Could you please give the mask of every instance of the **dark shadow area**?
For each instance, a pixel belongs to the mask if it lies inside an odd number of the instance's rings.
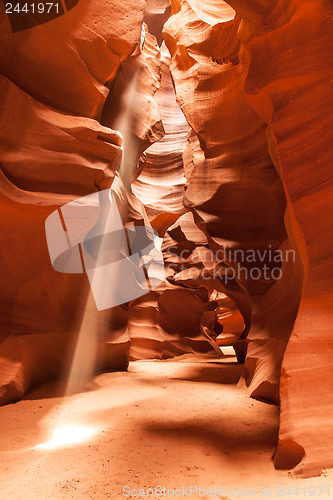
[[[278,439],[278,418],[275,425],[270,424],[254,426],[245,425],[240,422],[230,425],[230,422],[223,423],[223,418],[220,425],[217,425],[211,421],[201,422],[168,423],[158,422],[145,426],[145,431],[150,434],[164,438],[179,441],[180,447],[182,441],[192,441],[196,446],[201,447],[205,445],[217,450],[219,454],[226,455],[230,454],[230,459],[235,460],[235,454],[254,451],[259,452],[267,452],[275,449]]]
[[[184,380],[194,382],[208,382],[220,384],[237,384],[241,376],[243,369],[243,365],[238,364],[234,363],[222,363],[217,366],[213,366],[207,365],[203,367],[198,366],[194,366],[189,369],[189,373],[188,375],[173,377],[171,378],[178,380]]]
[[[38,400],[58,398],[62,398],[66,396],[66,392],[68,380],[62,379],[63,380],[53,381],[35,386],[31,391],[22,398],[22,400]],[[100,387],[92,380],[85,385],[85,387],[80,391],[74,393],[76,394],[90,392],[98,389]]]
[[[186,373],[184,377],[170,377],[170,380],[185,380],[197,382],[209,382],[225,384],[236,384],[241,376],[243,369],[243,365],[239,364],[235,361],[236,357],[231,355],[225,355],[223,360],[206,358],[208,360],[187,358],[185,359],[172,358],[165,360],[141,360],[137,362],[152,362],[157,363],[176,362],[183,367],[185,363],[190,365],[188,372],[193,371],[193,375],[188,376]],[[68,379],[63,379],[46,382],[34,386],[21,400],[39,400],[65,397],[68,381]],[[76,392],[77,394],[94,391],[99,388],[98,384],[93,379],[86,383],[82,390]],[[137,375],[141,382],[155,386],[163,383],[159,379],[153,380],[143,375]],[[115,376],[123,374],[124,372],[134,374],[130,369],[128,371],[108,370],[102,370],[97,372],[95,376],[105,373],[109,373]],[[205,364],[203,367],[198,366]],[[231,361],[224,361],[227,359]]]

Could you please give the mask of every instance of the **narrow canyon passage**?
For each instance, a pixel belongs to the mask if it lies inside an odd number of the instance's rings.
[[[139,489],[160,487],[170,489],[195,487],[220,491],[214,498],[262,498],[262,488],[271,488],[271,498],[278,498],[278,487],[290,488],[327,485],[333,476],[299,480],[286,472],[274,470],[271,460],[278,434],[278,408],[252,400],[236,385],[242,368],[231,354],[219,360],[202,355],[185,355],[174,361],[140,361],[132,362],[127,373],[106,373],[96,376],[89,391],[63,399],[61,382],[44,384],[31,392],[23,401],[0,408],[0,427],[7,430],[2,439],[0,457],[0,477],[2,498],[11,500],[88,498],[97,499],[146,498],[139,494]],[[86,436],[79,440],[78,429],[86,429]],[[55,429],[60,440],[49,442]],[[191,498],[201,498],[198,491],[192,490]],[[61,435],[60,429],[70,429],[67,434]],[[78,443],[66,444],[65,441],[77,439]],[[246,497],[242,491],[249,490]]]
[[[332,45],[333,4],[327,0],[129,0],[61,0],[68,8],[47,19],[0,4],[0,425],[0,500],[114,499],[156,497],[231,498],[324,498],[333,495],[333,328],[333,209],[331,76],[328,69]]]

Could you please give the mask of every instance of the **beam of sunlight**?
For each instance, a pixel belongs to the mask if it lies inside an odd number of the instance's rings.
[[[48,245],[53,267],[60,272],[87,273],[90,286],[76,339],[73,357],[70,364],[66,390],[66,395],[84,391],[95,373],[99,358],[105,321],[97,312],[129,301],[148,292],[153,285],[154,289],[164,278],[164,267],[162,254],[154,242],[148,241],[147,255],[141,255],[142,248],[138,248],[132,257],[132,245],[137,245],[137,240],[150,240],[151,238],[126,231],[111,187],[98,192],[99,206],[99,216],[96,223],[96,209],[98,209],[97,193],[80,198],[63,206],[56,215],[51,214],[47,220]],[[137,67],[123,95],[121,111],[114,126],[123,136],[123,156],[119,171],[122,182],[127,189],[131,190],[131,180],[137,168],[138,142],[132,130],[138,117],[133,112],[140,97],[138,76],[140,75]],[[144,28],[141,42],[144,43]],[[92,220],[95,225],[88,227]],[[132,233],[133,243],[129,240]],[[163,266],[163,276],[160,272]]]
[[[95,301],[92,290],[96,287],[96,279],[94,271],[91,278],[90,287],[78,337],[67,384],[66,395],[72,394],[80,391],[84,389],[87,383],[94,375],[97,361],[98,353],[99,337],[98,320]],[[108,228],[113,228],[121,223],[120,217],[116,203],[111,203],[109,190],[99,192],[100,216],[97,223],[90,232],[90,239],[94,233],[102,235],[100,239],[91,239],[92,243],[89,250],[93,255],[94,266],[96,270],[101,266],[107,252],[108,240]],[[84,259],[86,264],[89,256],[89,252],[85,251],[83,245]],[[103,283],[97,283],[98,286],[103,288]],[[113,286],[118,286],[114,281]]]
[[[83,316],[68,380],[66,394],[71,394],[84,390],[87,383],[94,373],[96,365],[98,353],[98,343],[97,318],[92,311],[96,308],[92,290],[93,285],[103,288],[103,284],[98,285],[97,281],[98,273],[94,273],[92,279],[95,283],[91,283],[84,314]],[[137,74],[135,74],[123,98],[122,112],[117,121],[116,129],[122,134],[124,147],[123,158],[119,171],[120,175],[125,186],[130,190],[130,180],[137,166],[136,160],[137,150],[137,146],[133,142],[132,136],[129,131],[130,127],[132,109],[136,98]],[[105,195],[100,194],[100,218],[96,225],[102,226],[101,234],[105,234],[105,229],[111,225],[114,217],[114,207],[106,199]],[[96,269],[99,265],[101,256],[105,254],[107,250],[106,245],[109,238],[102,237],[102,240],[98,249],[97,248]],[[121,275],[117,278],[121,281]]]
[[[129,84],[122,97],[122,111],[115,123],[114,128],[121,133],[123,140],[123,155],[121,164],[119,169],[119,173],[123,183],[128,190],[131,191],[131,180],[137,168],[138,143],[134,139],[134,135],[132,131],[133,111],[134,108],[138,99],[137,91],[138,83],[138,72],[136,72]]]

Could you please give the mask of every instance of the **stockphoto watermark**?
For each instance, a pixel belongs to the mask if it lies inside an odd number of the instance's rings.
[[[236,280],[251,280],[274,281],[281,279],[283,274],[282,264],[288,262],[296,263],[296,252],[292,249],[287,249],[283,250],[274,248],[270,245],[266,248],[252,249],[242,249],[229,246],[225,246],[214,252],[206,247],[202,252],[191,251],[184,249],[180,251],[176,244],[167,248],[168,258],[168,267],[176,271],[177,273],[186,272],[186,279],[195,279],[199,277],[208,280],[218,278],[226,283]]]
[[[125,485],[122,490],[122,495],[126,498],[148,498],[154,497],[158,498],[169,497],[167,498],[176,497],[211,498],[215,497],[220,498],[267,498],[288,497],[293,496],[293,498],[302,497],[300,498],[319,497],[324,498],[330,496],[330,487],[327,485],[314,486],[310,485],[302,486],[295,485],[270,485],[260,486],[256,488],[238,488],[212,487],[208,488],[197,485],[173,487],[173,488],[164,486],[146,487],[142,488]]]
[[[227,495],[235,496],[247,496],[252,498],[256,496],[256,489],[228,489],[216,487],[212,488],[205,488],[196,485],[188,486],[183,486],[172,488],[164,486],[160,486],[144,488],[134,488],[127,485],[123,487],[122,493],[124,497],[131,498],[136,497],[140,498],[151,497],[155,497],[159,498],[166,497],[190,497],[199,498],[216,497],[220,498]],[[232,495],[232,491],[236,494]]]

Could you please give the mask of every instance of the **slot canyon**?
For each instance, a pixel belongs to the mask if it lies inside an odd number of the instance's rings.
[[[63,0],[56,4],[41,2],[43,13],[13,9],[25,2],[0,3],[0,244],[2,260],[0,271],[0,477],[4,500],[143,498],[151,496],[187,496],[194,498],[289,497],[322,498],[333,495],[333,301],[332,34],[333,3],[329,0]],[[159,495],[156,486],[173,492]]]

